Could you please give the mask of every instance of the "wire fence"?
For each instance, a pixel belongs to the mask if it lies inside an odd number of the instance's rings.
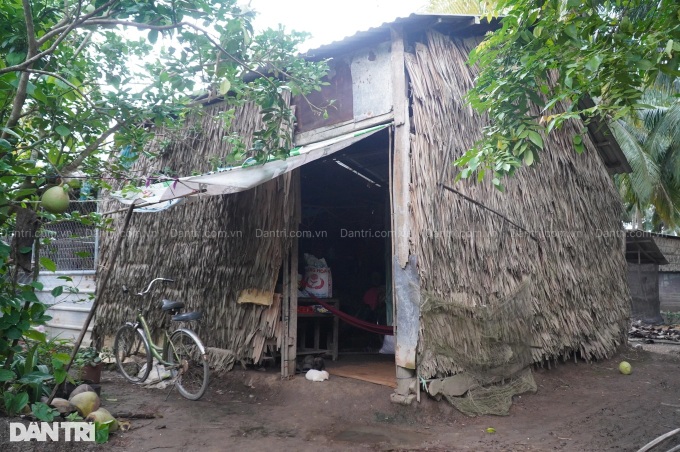
[[[44,226],[44,236],[49,239],[49,243],[42,245],[40,255],[48,258],[55,262],[58,271],[87,270],[95,270],[98,251],[98,230],[93,226],[88,226],[76,221],[66,221]],[[77,201],[71,200],[69,207],[69,212],[79,212],[84,215],[98,211],[98,204],[97,200]]]

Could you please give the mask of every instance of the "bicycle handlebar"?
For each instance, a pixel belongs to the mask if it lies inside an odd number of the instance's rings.
[[[157,281],[170,282],[174,282],[174,280],[173,279],[163,278],[155,278],[150,282],[145,290],[136,294],[137,296],[141,296],[145,295],[150,292],[150,291],[152,287]],[[127,287],[123,285],[123,291],[127,293],[128,291]]]

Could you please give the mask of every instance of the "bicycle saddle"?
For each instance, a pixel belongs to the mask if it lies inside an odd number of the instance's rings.
[[[175,315],[171,317],[172,322],[173,321],[182,321],[186,322],[188,321],[199,320],[202,316],[202,312],[198,311],[193,311],[195,312],[191,312],[180,314]]]
[[[185,304],[183,302],[167,300],[168,299],[163,299],[161,309],[164,311],[178,310],[184,308]]]

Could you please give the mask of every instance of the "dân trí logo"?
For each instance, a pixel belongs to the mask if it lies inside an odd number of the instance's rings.
[[[72,441],[95,442],[95,427],[94,423],[79,422],[55,422],[51,423],[43,422],[32,422],[28,425],[18,422],[12,422],[9,424],[10,430],[10,442],[33,441],[45,442],[48,438],[53,441],[59,441],[62,439],[65,441]]]

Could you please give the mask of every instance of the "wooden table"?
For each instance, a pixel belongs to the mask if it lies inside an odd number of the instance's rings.
[[[334,362],[338,357],[338,343],[339,321],[338,317],[330,313],[302,313],[298,312],[298,342],[297,355],[320,354],[330,354]],[[313,342],[313,348],[306,348],[307,340],[305,327],[307,322],[313,322],[314,333]],[[327,331],[326,343],[325,344],[326,348],[321,348],[321,324],[330,322],[333,325],[331,329]],[[298,300],[298,306],[308,306],[319,305],[313,298],[304,298],[300,297]],[[323,301],[339,309],[339,300],[334,298],[324,298]]]

